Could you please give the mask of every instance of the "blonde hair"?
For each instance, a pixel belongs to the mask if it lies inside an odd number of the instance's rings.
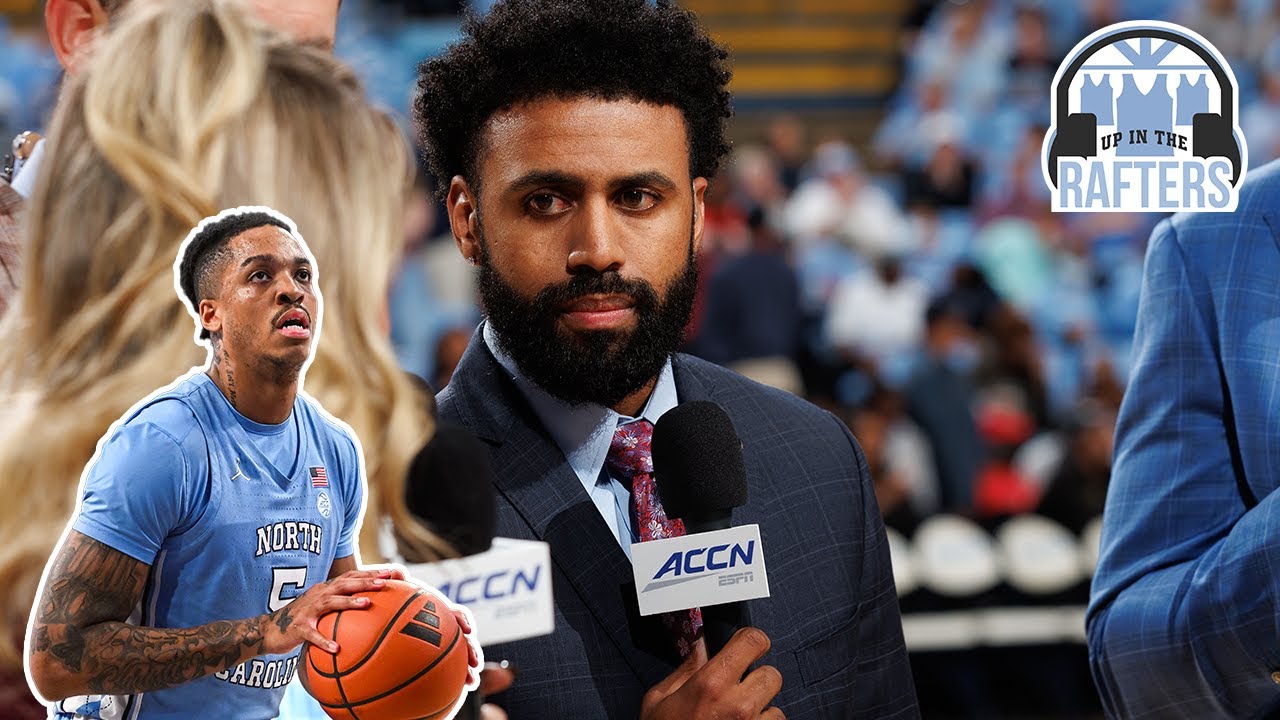
[[[0,662],[19,667],[12,639],[20,637],[42,569],[73,509],[80,475],[107,427],[141,397],[204,361],[205,350],[194,345],[192,321],[174,291],[172,265],[181,240],[203,218],[238,205],[267,205],[293,218],[317,258],[324,301],[323,333],[304,386],[326,409],[355,428],[363,445],[370,493],[360,541],[364,559],[382,559],[377,540],[382,517],[392,519],[401,544],[428,558],[450,554],[449,548],[410,515],[403,501],[408,464],[433,430],[426,397],[395,364],[382,313],[401,240],[401,217],[413,170],[406,143],[387,115],[370,108],[352,71],[321,51],[295,45],[261,27],[231,0],[186,0],[180,3],[131,3],[94,53],[102,59],[68,82],[50,128],[48,147],[27,219],[23,286],[0,326],[0,521],[6,532],[0,547]]]

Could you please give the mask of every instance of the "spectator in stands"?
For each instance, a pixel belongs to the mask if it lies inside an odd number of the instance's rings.
[[[874,368],[915,352],[923,341],[925,312],[928,302],[928,289],[922,282],[903,273],[901,252],[888,252],[876,258],[873,266],[845,279],[837,286],[827,310],[824,328],[825,342],[857,366],[867,362]]]
[[[1275,35],[1261,59],[1258,95],[1243,108],[1241,122],[1241,128],[1247,140],[1250,164],[1256,167],[1280,156],[1280,123],[1275,122],[1280,115],[1280,35]]]
[[[1025,115],[1028,120],[1040,121],[1048,116],[1046,94],[1062,59],[1049,28],[1046,9],[1033,0],[1020,0],[1015,10],[1013,44],[1008,66],[1008,85],[1005,89],[1004,97],[1006,102]]]
[[[802,174],[806,160],[806,137],[805,126],[797,116],[790,114],[782,114],[772,119],[767,126],[766,135],[767,146],[777,162],[778,180],[788,194],[795,191],[803,179]]]
[[[1094,398],[1105,408],[1109,409],[1113,414],[1121,408],[1124,389],[1123,383],[1114,366],[1113,362],[1105,355],[1094,360],[1090,367],[1089,378],[1082,396],[1086,398]]]
[[[908,413],[925,434],[933,451],[941,498],[940,507],[945,511],[964,511],[972,507],[974,479],[984,456],[972,410],[974,396],[971,378],[980,360],[980,351],[975,335],[959,310],[943,302],[934,301],[926,310],[925,356],[904,389]]]
[[[875,411],[887,424],[885,447],[886,463],[910,490],[909,498],[913,512],[917,517],[925,518],[939,511],[940,495],[932,451],[927,438],[906,412],[905,401],[901,393],[882,384],[875,387],[863,406]]]
[[[919,37],[939,6],[945,4],[946,0],[912,0],[908,10],[903,16],[899,38],[898,50],[899,54],[899,72],[905,68]]]
[[[1000,97],[1006,82],[1006,71],[1011,45],[1011,28],[1000,22],[1000,16],[991,0],[971,0],[963,3],[952,3],[942,6],[942,12],[925,32],[921,34],[913,51],[913,70],[907,82],[914,83],[917,78],[945,78],[948,94],[964,117],[980,118],[995,106]]]
[[[908,233],[905,219],[888,193],[870,182],[854,149],[845,142],[829,141],[816,147],[812,164],[816,175],[800,185],[787,203],[782,220],[784,232],[802,246],[835,240],[860,253],[877,254],[883,249],[901,247]]]
[[[914,90],[904,89],[898,102],[882,121],[872,139],[872,144],[877,160],[892,169],[918,169],[926,164],[933,148],[929,140],[930,127],[945,126],[957,128],[956,133],[960,138],[966,137],[969,131],[962,116],[951,104],[948,95],[948,80],[941,72],[920,81]]]
[[[976,475],[974,490],[974,510],[979,518],[995,519],[1033,511],[1038,503],[1040,490],[1013,462],[1019,447],[1030,438],[1035,430],[1033,420],[1020,406],[1017,397],[989,397],[979,410],[977,424],[983,441],[988,449],[988,456]]]
[[[886,527],[892,528],[909,537],[922,519],[916,512],[911,502],[912,487],[891,464],[888,449],[889,419],[874,408],[865,406],[851,412],[848,425],[864,452],[874,483],[876,500]]]
[[[1039,221],[1048,211],[1047,206],[1038,206],[1036,219],[1025,219],[1009,216],[1000,217],[982,226],[974,239],[973,260],[1002,299],[1026,311],[1052,301],[1051,290],[1056,279],[1055,257]]]
[[[868,443],[882,445],[876,452],[883,465],[887,480],[881,489],[880,480],[882,473],[873,470],[873,476],[877,478],[877,494],[884,492],[888,498],[903,493],[906,504],[899,512],[891,512],[892,522],[886,523],[910,536],[916,524],[939,510],[939,490],[930,446],[924,434],[906,414],[903,396],[881,384],[875,386],[869,396],[849,414],[850,427],[865,449]],[[860,433],[858,429],[864,422],[871,426]],[[882,515],[886,510],[886,503],[881,503]]]
[[[804,388],[795,362],[800,338],[801,314],[798,281],[778,235],[765,221],[763,210],[755,209],[748,219],[751,241],[747,251],[723,259],[709,281],[703,319],[694,348],[701,357],[734,370],[758,382],[802,395]]]
[[[791,189],[785,185],[781,175],[782,169],[776,156],[766,147],[752,145],[735,146],[728,168],[732,181],[733,201],[749,216],[757,210],[763,211],[763,221],[776,227],[780,221],[782,211]]]
[[[1037,342],[1034,329],[1028,320],[1010,305],[1002,305],[989,316],[987,326],[992,344],[992,351],[985,366],[980,369],[978,383],[981,388],[1004,388],[1016,395],[1016,404],[1032,423],[1032,432],[1053,426],[1050,403],[1041,360],[1043,353]]]
[[[433,389],[437,392],[444,389],[449,383],[470,339],[473,330],[468,326],[457,326],[447,330],[442,333],[436,343],[434,353],[434,372],[432,378]]]
[[[1111,471],[1115,422],[1114,410],[1094,398],[1085,398],[1073,410],[1065,426],[1067,449],[1040,502],[1037,512],[1059,522],[1078,534],[1089,523],[1102,515]]]
[[[1260,0],[1253,3],[1255,11],[1248,19],[1249,27],[1249,37],[1248,56],[1251,63],[1264,69],[1268,64],[1268,54],[1277,38],[1280,38],[1280,0]],[[1255,163],[1251,144],[1250,149],[1251,165]]]
[[[1196,31],[1223,54],[1230,65],[1249,63],[1250,35],[1249,22],[1235,0],[1183,0],[1181,8],[1174,13],[1175,22]]]
[[[1083,0],[1082,5],[1083,22],[1084,26],[1080,38],[1086,37],[1093,32],[1115,23],[1123,19],[1120,15],[1122,3],[1115,0]]]
[[[918,168],[908,168],[904,176],[906,205],[909,210],[967,209],[973,206],[977,172],[976,162],[966,154],[960,128],[949,116],[935,116],[919,128],[930,148],[925,164]]]
[[[714,190],[709,187],[704,200],[706,208],[704,239],[700,252],[700,269],[708,278],[721,260],[728,255],[741,254],[749,248],[751,241],[751,232],[746,218],[751,210],[738,201],[740,195],[738,183],[739,175],[726,163],[719,171],[713,180]]]
[[[976,331],[985,331],[992,316],[1002,308],[1002,300],[991,287],[982,271],[971,262],[961,261],[952,269],[950,286],[944,295],[945,303],[959,312],[969,326]]]
[[[1015,149],[985,166],[979,210],[979,220],[984,221],[1005,216],[1030,217],[1038,215],[1041,208],[1049,206],[1051,197],[1043,176],[1042,145],[1048,126],[1040,123],[1030,123],[1017,138]]]

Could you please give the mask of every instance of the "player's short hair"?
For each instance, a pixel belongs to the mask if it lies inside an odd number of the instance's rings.
[[[727,52],[711,39],[692,13],[666,0],[501,0],[485,15],[470,14],[463,24],[463,38],[441,55],[420,65],[413,111],[425,157],[437,181],[437,192],[444,198],[453,176],[461,175],[477,186],[478,136],[487,120],[496,112],[521,102],[544,98],[627,99],[678,107],[685,120],[692,176],[711,178],[730,147],[725,138],[725,121],[731,114]]]
[[[292,235],[294,231],[284,219],[264,211],[250,211],[241,213],[228,214],[202,224],[185,245],[180,263],[179,284],[181,291],[198,318],[200,300],[213,295],[210,285],[215,269],[219,267],[226,256],[228,241],[249,230],[265,226],[275,226]],[[200,338],[209,338],[209,332],[202,328]]]

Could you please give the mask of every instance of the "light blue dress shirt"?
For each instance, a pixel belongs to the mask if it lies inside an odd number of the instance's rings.
[[[521,375],[514,360],[501,349],[500,343],[487,321],[483,328],[483,339],[499,363],[518,386],[566,458],[625,554],[630,558],[630,544],[639,540],[631,523],[629,509],[630,489],[607,473],[605,463],[616,427],[643,419],[655,424],[661,416],[678,403],[672,364],[669,358],[662,369],[649,399],[638,417],[628,417],[602,406],[591,403],[573,405],[552,395]]]

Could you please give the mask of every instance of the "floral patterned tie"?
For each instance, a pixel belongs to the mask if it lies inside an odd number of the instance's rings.
[[[605,463],[612,475],[625,485],[631,485],[630,513],[632,522],[638,530],[639,540],[643,542],[685,535],[683,520],[668,518],[661,506],[654,481],[651,448],[653,424],[646,420],[640,420],[617,427]],[[683,658],[690,652],[703,621],[699,607],[688,610],[664,613],[660,616],[664,624],[674,635],[679,652]]]

